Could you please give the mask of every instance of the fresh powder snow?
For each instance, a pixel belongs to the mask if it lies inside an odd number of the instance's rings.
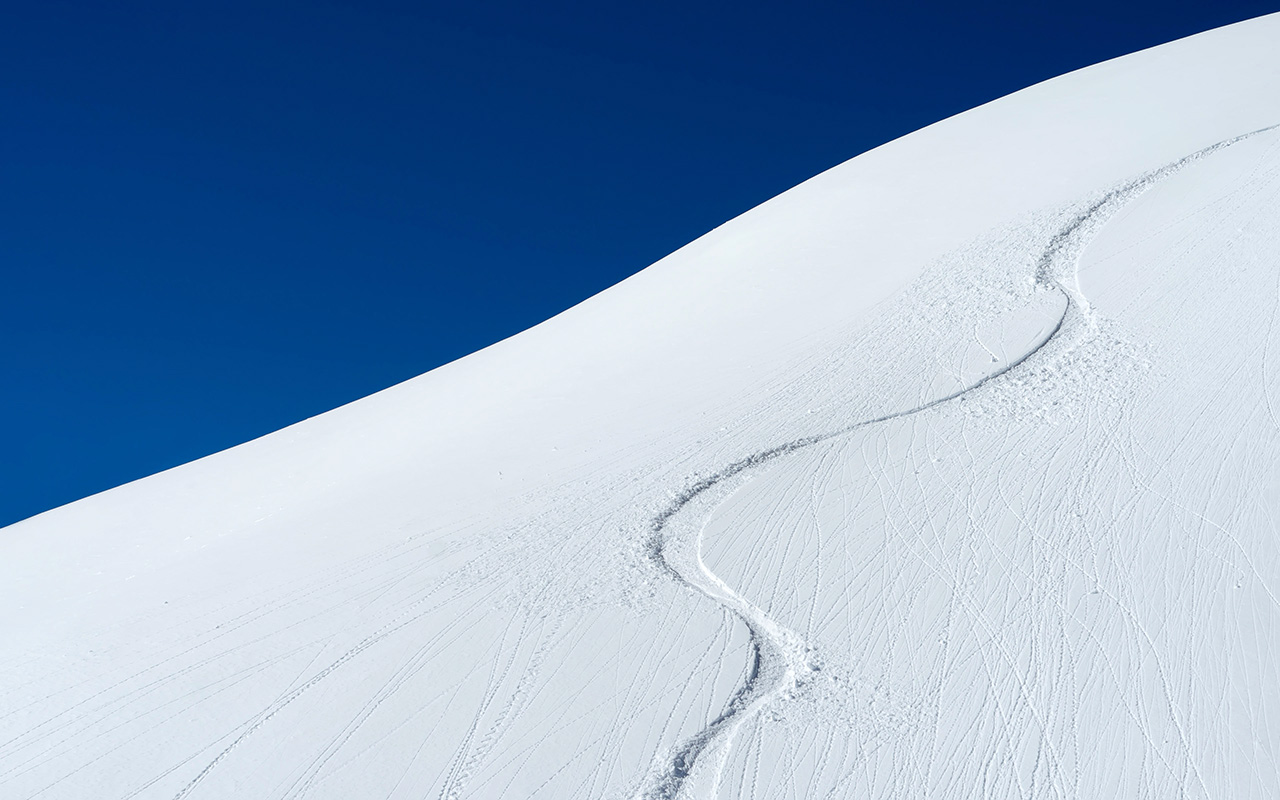
[[[1280,798],[1280,14],[1126,56],[1037,85],[865,153],[736,218],[619,285],[520,335],[386,391],[246,444],[0,530],[0,798],[584,798]]]

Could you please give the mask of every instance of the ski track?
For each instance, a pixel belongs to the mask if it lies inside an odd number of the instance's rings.
[[[1119,210],[1153,186],[1203,158],[1239,142],[1280,127],[1274,125],[1221,141],[1115,186],[1088,204],[1051,238],[1036,264],[1035,279],[1039,285],[1059,291],[1067,302],[1061,316],[1047,336],[1020,357],[966,387],[917,406],[777,445],[733,462],[711,475],[694,481],[649,522],[650,555],[675,581],[710,598],[748,627],[752,654],[746,677],[720,715],[653,766],[636,796],[640,800],[688,800],[691,779],[698,777],[709,782],[712,799],[718,794],[722,770],[735,736],[743,724],[802,685],[804,676],[816,671],[810,648],[800,635],[784,627],[710,571],[702,559],[701,542],[706,520],[719,502],[738,487],[731,480],[780,457],[885,422],[906,418],[938,407],[993,383],[1036,358],[1047,359],[1069,352],[1095,334],[1099,327],[1088,301],[1080,291],[1078,276],[1079,257],[1096,234]],[[709,504],[701,524],[673,525],[686,509]]]
[[[1080,292],[1077,270],[1080,255],[1099,229],[1128,203],[1159,182],[1215,152],[1256,135],[1277,129],[1279,124],[1225,140],[1119,184],[1083,204],[1049,240],[1035,264],[1034,278],[1039,285],[1059,292],[1066,301],[1061,316],[1030,350],[971,384],[920,405],[782,443],[734,461],[708,476],[697,475],[647,522],[647,554],[670,579],[707,597],[746,625],[751,649],[746,675],[721,712],[704,727],[656,758],[633,796],[638,800],[687,800],[695,789],[706,788],[711,797],[718,795],[723,768],[739,729],[767,708],[793,694],[817,668],[814,651],[800,635],[782,625],[711,571],[702,560],[702,534],[709,515],[757,469],[783,456],[883,423],[910,417],[960,399],[1027,365],[1030,360],[1049,361],[1069,352],[1099,329],[1087,299]],[[433,589],[298,684],[292,685],[257,713],[203,749],[219,748],[206,755],[194,754],[132,792],[134,797],[176,770],[195,762],[192,776],[171,796],[176,800],[209,792],[205,781],[282,711],[383,641],[440,607]],[[301,796],[324,780],[320,772],[358,726],[394,691],[404,672],[421,668],[413,660],[364,706],[355,725],[340,730],[285,791]],[[494,733],[478,734],[479,715],[460,745],[438,796],[449,798],[462,796],[466,781],[493,747]],[[497,711],[499,729],[519,713],[529,688],[522,678],[515,699]],[[478,714],[484,714],[494,700],[490,692]],[[539,664],[547,652],[538,648],[532,659]]]

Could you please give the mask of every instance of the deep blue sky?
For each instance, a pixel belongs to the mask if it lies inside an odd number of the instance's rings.
[[[589,3],[163,2],[42,2],[0,6],[0,486],[0,525],[238,443],[391,385],[511,335],[609,286],[724,221],[830,166],[933,121],[1076,67],[1277,9],[1275,2],[995,3],[837,3],[814,5],[691,2]]]

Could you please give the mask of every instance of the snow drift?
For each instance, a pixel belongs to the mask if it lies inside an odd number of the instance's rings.
[[[726,224],[616,287],[525,333],[397,387],[244,445],[0,530],[0,794],[17,798],[1271,797],[1280,796],[1280,136],[1280,21],[1274,14],[1088,68],[1011,95],[856,157]]]

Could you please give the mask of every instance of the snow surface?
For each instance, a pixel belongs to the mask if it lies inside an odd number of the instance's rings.
[[[1280,798],[1280,128],[1280,14],[1080,70],[947,120],[851,160],[717,229],[622,284],[525,333],[397,387],[247,444],[0,530],[0,798],[1171,798]]]

